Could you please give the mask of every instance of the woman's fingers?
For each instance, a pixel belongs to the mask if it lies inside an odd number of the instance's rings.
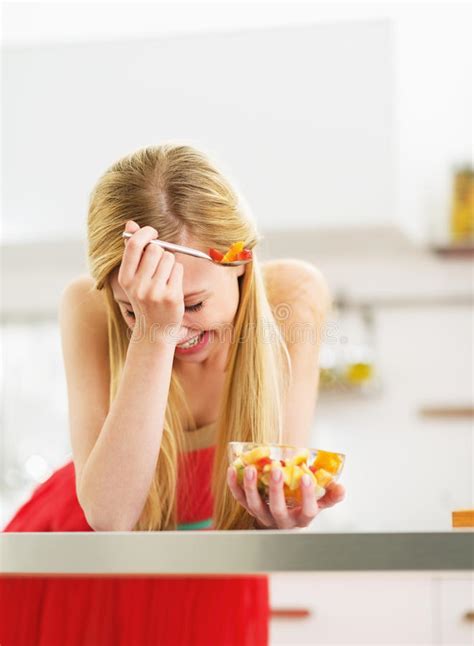
[[[267,526],[274,526],[274,521],[270,512],[266,504],[262,499],[257,487],[257,474],[256,469],[252,466],[247,466],[244,470],[244,489],[248,508],[251,514],[260,520],[261,523]]]
[[[271,477],[269,488],[269,506],[263,501],[257,487],[256,469],[252,466],[247,466],[244,471],[244,484],[243,488],[238,484],[236,470],[230,466],[227,473],[227,482],[235,498],[250,514],[258,519],[263,526],[270,527],[276,527],[280,529],[291,529],[296,526],[305,527],[309,525],[318,514],[322,508],[332,506],[344,498],[345,492],[344,487],[336,483],[332,483],[328,488],[324,497],[316,501],[314,483],[310,478],[307,483],[302,477],[301,486],[301,504],[296,510],[289,510],[286,503],[283,486],[283,475],[281,469],[274,467],[270,473],[280,475],[276,478]]]
[[[119,284],[125,289],[132,281],[138,269],[145,245],[151,240],[158,237],[157,230],[149,226],[145,226],[136,230],[125,246],[123,257],[118,276]]]
[[[130,233],[134,233],[140,228],[138,224],[136,222],[132,220],[128,220],[126,223],[125,228],[125,232]],[[123,239],[125,244],[129,242],[129,238],[125,238]]]
[[[294,526],[288,511],[283,488],[283,471],[278,467],[272,467],[269,488],[269,503],[270,511],[277,524],[278,527],[282,529],[289,529]]]
[[[174,253],[164,250],[162,254],[151,278],[155,287],[161,291],[164,290],[170,277],[176,260]]]
[[[324,496],[317,501],[317,503],[320,508],[324,508],[333,506],[345,498],[345,488],[340,484],[332,482],[327,488]]]
[[[237,476],[236,471],[234,467],[230,466],[227,473],[227,481],[232,493],[238,502],[246,509],[248,513],[251,513],[247,506],[245,494],[240,486],[237,481]]]
[[[157,268],[161,262],[165,251],[158,245],[149,243],[144,247],[142,254],[136,273],[137,281],[149,282],[152,278]]]
[[[318,504],[316,500],[314,482],[309,475],[306,479],[304,475],[301,480],[301,490],[302,502],[301,509],[295,518],[296,524],[300,527],[305,527],[309,525],[319,512]]]
[[[182,293],[183,278],[184,272],[184,267],[182,263],[175,261],[169,276],[167,285],[172,292]]]

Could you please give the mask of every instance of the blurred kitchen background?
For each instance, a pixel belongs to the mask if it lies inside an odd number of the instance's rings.
[[[472,8],[470,3],[378,3],[194,5],[87,4],[83,5],[3,5],[3,100],[2,379],[0,504],[2,527],[39,482],[71,458],[66,389],[57,319],[58,298],[66,283],[86,270],[85,242],[88,194],[101,173],[116,159],[140,147],[171,140],[194,145],[210,152],[244,195],[263,233],[261,257],[300,257],[311,261],[325,274],[335,298],[321,353],[321,382],[311,445],[347,454],[342,481],[346,488],[346,501],[316,518],[313,531],[362,531],[443,530],[450,527],[452,509],[473,507],[473,298],[474,190],[472,150]]]

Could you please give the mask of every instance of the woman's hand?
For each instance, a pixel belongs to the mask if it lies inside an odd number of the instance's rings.
[[[313,521],[321,509],[332,506],[344,499],[345,490],[342,485],[335,483],[329,485],[324,496],[316,501],[314,485],[312,479],[303,477],[301,482],[302,504],[294,509],[288,509],[285,499],[283,488],[283,472],[277,467],[272,469],[269,487],[269,506],[263,501],[257,488],[256,469],[252,466],[245,467],[244,474],[244,485],[243,489],[237,482],[237,476],[235,468],[230,466],[227,473],[227,480],[230,488],[235,498],[250,514],[256,518],[257,526],[263,529],[291,529],[297,527],[306,527]]]
[[[128,220],[124,230],[133,234],[130,238],[124,238],[125,248],[118,275],[118,282],[128,296],[135,315],[134,335],[145,335],[152,340],[163,339],[175,345],[185,338],[187,330],[181,327],[184,314],[183,275],[183,265],[175,260],[175,255],[150,241],[158,237],[158,231],[150,226],[141,227],[132,220]]]

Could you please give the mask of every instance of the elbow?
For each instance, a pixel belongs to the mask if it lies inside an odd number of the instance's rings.
[[[95,520],[87,521],[91,528],[96,532],[128,532],[133,530],[133,526],[125,523],[115,522],[111,522],[107,521],[103,522],[100,518],[97,523]]]
[[[84,509],[84,513],[88,524],[95,532],[127,532],[133,530],[134,524],[123,518],[112,516],[88,509]]]
[[[109,510],[101,509],[78,493],[78,500],[84,514],[87,523],[93,531],[99,532],[126,531],[132,531],[136,523],[124,517],[123,514],[113,513]]]

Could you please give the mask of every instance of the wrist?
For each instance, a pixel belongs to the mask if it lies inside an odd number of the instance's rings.
[[[130,345],[142,347],[163,349],[164,350],[169,349],[174,353],[176,345],[176,341],[173,336],[162,332],[155,327],[146,328],[135,325],[130,338]]]
[[[168,360],[173,361],[175,346],[168,340],[150,337],[145,334],[140,334],[136,335],[133,333],[130,338],[127,355],[139,357],[140,361],[147,360],[153,363],[157,361],[161,363]]]
[[[136,319],[135,324],[131,332],[130,341],[131,342],[152,347],[158,346],[172,348],[174,352],[176,346],[182,339],[183,330],[180,323],[168,324],[163,324],[156,322],[151,323],[147,321],[145,317],[138,315]]]

